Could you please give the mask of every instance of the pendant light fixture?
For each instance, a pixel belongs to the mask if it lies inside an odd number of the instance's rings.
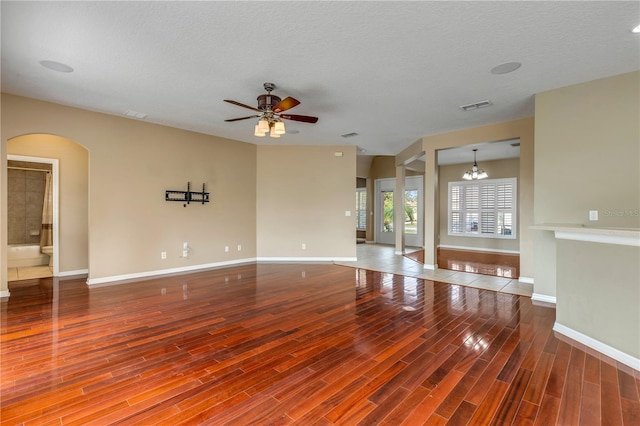
[[[476,155],[477,149],[473,149],[474,153],[474,163],[471,169],[465,172],[462,178],[468,180],[484,179],[488,177],[488,174],[483,170],[478,168],[476,159]]]

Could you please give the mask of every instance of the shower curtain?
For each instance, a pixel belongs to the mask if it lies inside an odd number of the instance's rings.
[[[46,173],[46,178],[44,198],[43,206],[41,236],[40,243],[40,247],[51,246],[53,245],[53,235],[52,231],[53,219],[53,195],[52,191],[53,191],[51,179],[51,173]]]

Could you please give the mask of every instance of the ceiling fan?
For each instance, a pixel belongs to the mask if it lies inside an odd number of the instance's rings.
[[[267,93],[257,96],[258,105],[257,108],[232,100],[223,100],[226,102],[255,111],[259,114],[225,120],[225,122],[231,122],[254,118],[259,118],[254,130],[254,136],[262,137],[269,133],[270,137],[279,137],[285,133],[285,126],[281,119],[297,121],[309,123],[316,123],[319,118],[310,116],[289,114],[282,113],[296,106],[301,103],[292,97],[288,97],[283,100],[279,97],[270,93],[277,87],[274,83],[265,82],[263,86]]]

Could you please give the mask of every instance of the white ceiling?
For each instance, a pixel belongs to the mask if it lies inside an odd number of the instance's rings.
[[[461,147],[439,150],[437,159],[438,165],[467,164],[472,165],[474,157],[473,153],[473,149],[478,149],[477,153],[477,159],[478,163],[490,160],[495,160],[515,158],[519,158],[520,152],[519,139],[509,140],[469,145]]]
[[[640,69],[640,36],[629,31],[640,23],[640,2],[524,2],[346,2],[305,1],[289,2],[1,2],[1,84],[4,92],[117,115],[132,110],[148,114],[146,121],[258,144],[354,144],[370,155],[395,155],[421,137],[474,126],[532,116],[534,93]],[[287,112],[320,117],[317,125],[287,121],[288,134],[278,140],[253,137],[253,120],[225,123],[224,119],[251,115],[251,111],[223,102],[227,98],[254,106],[266,81],[277,83],[276,95],[296,97],[302,103]],[[495,75],[489,71],[498,64],[519,61],[523,66],[511,74]],[[42,60],[58,61],[74,68],[72,73],[54,72],[39,65]],[[464,113],[458,106],[488,99],[495,104],[490,107]],[[347,140],[339,135],[352,132],[360,134]]]

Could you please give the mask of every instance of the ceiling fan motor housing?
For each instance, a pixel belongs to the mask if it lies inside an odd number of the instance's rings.
[[[281,98],[277,96],[269,94],[263,94],[257,97],[258,105],[258,109],[263,111],[267,111],[272,110],[274,106],[278,104],[281,100]]]

